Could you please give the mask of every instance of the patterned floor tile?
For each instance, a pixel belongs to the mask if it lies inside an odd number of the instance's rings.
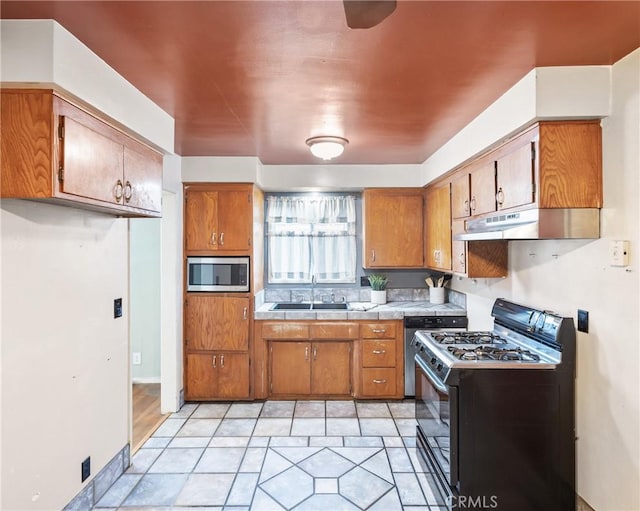
[[[430,506],[438,505],[440,506],[444,506],[445,502],[440,493],[436,482],[433,474],[427,473],[420,473],[416,474],[421,487],[426,498],[427,502]]]
[[[413,466],[407,452],[405,448],[388,448],[386,450],[390,463],[393,472],[413,472]]]
[[[415,418],[415,401],[404,401],[402,402],[388,403],[389,410],[394,418]]]
[[[174,419],[177,418],[189,418],[193,412],[197,409],[198,405],[193,403],[188,403],[183,405],[181,409],[178,412],[170,414],[170,418]]]
[[[243,473],[248,472],[252,472],[259,473],[262,468],[262,465],[268,448],[260,447],[253,447],[247,449],[239,470],[239,472]]]
[[[315,489],[314,493],[319,494],[334,494],[338,493],[338,478],[315,478]]]
[[[171,506],[182,489],[188,477],[188,474],[148,474],[143,476],[133,490],[125,500],[123,506],[129,507],[134,506]]]
[[[245,447],[249,445],[251,437],[247,436],[224,436],[216,437],[214,436],[210,441],[208,445],[210,447]]]
[[[141,449],[154,448],[165,448],[171,441],[172,437],[155,437],[151,436],[142,446]]]
[[[344,445],[344,441],[343,437],[339,436],[327,436],[325,437],[309,437],[309,446],[320,447],[341,447]]]
[[[178,437],[192,436],[199,437],[211,437],[221,422],[221,419],[207,419],[191,418],[183,425],[176,435]]]
[[[203,506],[224,505],[235,476],[234,474],[191,474],[188,479],[176,500],[176,505],[191,506]]]
[[[229,404],[217,403],[212,404],[200,404],[196,410],[192,413],[191,418],[223,418],[228,410],[230,406]]]
[[[415,473],[394,473],[394,477],[401,502],[404,506],[415,505],[425,505],[426,501]]]
[[[227,412],[225,416],[227,418],[256,418],[259,416],[262,409],[263,403],[258,402],[256,403],[233,403]]]
[[[401,503],[396,489],[394,488],[386,494],[379,500],[369,507],[369,511],[403,511],[409,508],[403,508]]]
[[[326,418],[326,436],[356,436],[360,434],[359,419],[351,418]]]
[[[258,473],[239,473],[237,476],[228,497],[227,506],[251,506],[259,475]]]
[[[305,436],[301,436],[299,437],[271,437],[269,444],[271,447],[284,446],[294,446],[303,447],[307,446],[309,442],[309,438]]]
[[[315,418],[325,417],[325,401],[297,401],[295,408],[294,417],[298,417]]]
[[[294,418],[290,434],[293,436],[325,436],[325,418]]]
[[[152,437],[172,437],[176,435],[176,434],[186,421],[186,419],[172,419],[170,418],[165,420],[157,430],[153,433]]]
[[[207,448],[195,468],[193,472],[206,473],[234,473],[238,471],[245,452],[245,448],[233,447],[222,447],[218,448]]]
[[[266,401],[264,405],[260,414],[260,417],[271,418],[288,418],[293,417],[294,410],[296,402],[294,401]]]
[[[295,464],[299,463],[304,460],[321,451],[323,447],[278,447],[272,449],[276,451],[276,452],[293,463]]]
[[[354,463],[358,465],[362,463],[369,458],[381,450],[380,448],[346,447],[341,448],[331,448],[330,450]]]
[[[383,442],[381,437],[377,436],[365,436],[361,437],[344,437],[344,447],[383,447]]]
[[[363,468],[380,477],[393,485],[394,481],[390,465],[387,456],[386,451],[382,450],[381,451],[365,461],[360,466]]]
[[[208,437],[174,437],[169,444],[167,448],[190,448],[207,447],[211,439]]]
[[[295,508],[298,511],[359,511],[359,508],[355,506],[340,495],[324,494],[315,494]]]
[[[279,474],[265,482],[260,484],[260,488],[268,494],[275,500],[288,509],[293,507],[312,495],[314,492],[314,482],[312,477],[299,468],[294,466]]]
[[[215,436],[251,436],[256,423],[257,419],[230,418],[225,418],[215,432]]]
[[[367,418],[363,419],[360,419],[360,425],[362,436],[395,436],[399,434],[397,430],[393,419],[371,418]]]
[[[359,467],[355,468],[339,478],[339,493],[364,510],[379,499],[393,487],[393,485],[379,477]]]
[[[251,511],[282,511],[286,509],[283,507],[270,497],[269,495],[259,488],[257,488],[251,507]]]
[[[402,437],[384,437],[383,440],[385,447],[396,447],[398,448],[405,447]]]
[[[149,473],[162,473],[166,474],[175,473],[190,473],[194,468],[204,450],[203,448],[189,449],[183,449],[178,448],[174,449],[167,449],[162,453],[148,470]]]
[[[401,436],[415,437],[416,433],[416,429],[417,423],[415,419],[395,419],[396,428],[397,428]]]
[[[292,424],[292,419],[288,418],[258,418],[253,434],[255,436],[285,436],[289,434]]]
[[[145,473],[163,451],[162,449],[141,449],[132,457],[131,464],[127,471],[129,473]]]
[[[326,401],[326,417],[341,418],[355,418],[357,417],[355,405],[353,401]]]
[[[259,482],[261,483],[282,472],[293,466],[293,463],[282,456],[272,449],[268,449],[260,476]]]
[[[356,402],[357,413],[359,418],[391,418],[391,414],[388,407],[386,403]]]
[[[304,470],[315,477],[339,477],[355,466],[352,462],[324,447],[321,451],[298,464]]]
[[[140,480],[142,476],[141,474],[124,474],[110,487],[97,504],[97,508],[107,508],[120,506],[126,497]]]

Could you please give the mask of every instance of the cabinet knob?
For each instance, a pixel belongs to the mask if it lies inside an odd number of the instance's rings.
[[[216,362],[217,356],[215,355],[213,355],[212,361],[212,365],[215,369],[216,367]]]
[[[309,347],[305,347],[305,360],[308,361],[309,359]]]
[[[461,252],[459,255],[459,261],[462,267],[464,267],[466,263],[465,252]]]
[[[385,354],[386,352],[386,350],[373,350],[372,353],[375,354]]]
[[[469,212],[470,210],[470,204],[468,199],[465,199],[463,205],[463,207],[465,212]]]
[[[374,378],[373,383],[378,384],[382,384],[387,383],[387,380],[385,379],[375,379]]]
[[[121,201],[123,197],[123,185],[122,181],[118,179],[114,188],[114,195],[117,202]]]
[[[243,319],[247,321],[248,311],[247,307],[244,307],[243,310]]]
[[[212,245],[216,245],[217,243],[217,234],[216,232],[212,232],[211,237],[211,243]]]
[[[223,232],[221,233],[220,234],[220,245],[224,245],[224,232]]]
[[[371,258],[372,262],[375,262],[376,258],[375,255],[375,251],[373,248],[371,251]]]
[[[133,191],[131,182],[127,180],[124,187],[124,196],[125,202],[129,202],[132,197]]]
[[[470,210],[471,212],[475,212],[476,208],[476,200],[475,196],[473,196],[470,203]]]
[[[313,351],[313,360],[316,360],[317,358],[317,347],[314,346]]]
[[[220,362],[222,369],[224,366],[224,355],[221,355],[220,358]]]
[[[496,201],[500,207],[504,202],[504,193],[501,187],[498,190],[497,194],[496,192]]]

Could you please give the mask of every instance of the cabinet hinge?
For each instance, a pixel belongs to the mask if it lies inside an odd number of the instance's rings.
[[[58,173],[58,180],[62,182],[63,180],[64,182],[64,168],[60,165]]]
[[[248,238],[248,246],[251,246],[251,238]]]
[[[536,185],[534,181],[531,185],[532,195],[535,195],[536,191]]]
[[[536,157],[536,151],[535,144],[533,141],[531,144],[531,157],[532,161],[534,161]]]
[[[64,125],[61,121],[58,128],[58,136],[60,139],[64,139],[64,135],[65,133],[64,129]]]
[[[251,194],[247,194],[248,203],[250,204],[251,202]]]

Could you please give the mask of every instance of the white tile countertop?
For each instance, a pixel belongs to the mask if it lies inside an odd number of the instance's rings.
[[[270,310],[276,303],[268,302],[257,308],[254,314],[254,319],[259,320],[389,320],[402,319],[407,316],[443,316],[466,315],[466,309],[453,303],[433,304],[428,301],[395,301],[380,305],[375,305],[369,302],[348,302],[348,310]]]

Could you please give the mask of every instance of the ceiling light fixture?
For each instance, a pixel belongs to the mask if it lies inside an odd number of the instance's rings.
[[[311,153],[315,156],[324,160],[329,160],[339,156],[343,153],[345,145],[350,142],[345,138],[334,136],[315,136],[317,137],[312,137],[306,140],[306,144],[309,146]]]

